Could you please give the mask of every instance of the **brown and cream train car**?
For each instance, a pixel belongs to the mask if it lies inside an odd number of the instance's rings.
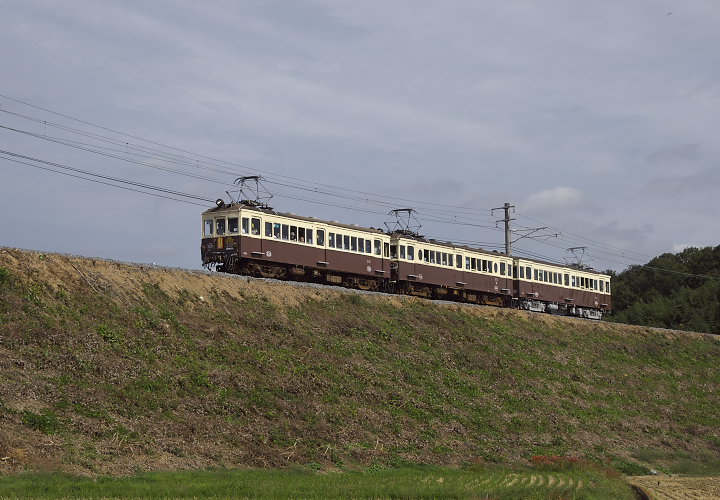
[[[467,301],[467,302],[509,307],[512,294],[512,259],[500,254],[455,245],[397,233],[392,235],[390,255],[392,263],[392,279],[398,292],[427,297]]]
[[[516,258],[514,274],[515,280],[514,288],[518,307],[526,310],[599,319],[611,310],[610,276],[586,269],[563,266],[526,259]]]
[[[201,255],[204,267],[214,266],[218,271],[273,278],[315,281],[370,290],[386,290],[390,275],[389,247],[390,236],[377,229],[348,225],[285,213],[280,213],[260,207],[234,203],[230,205],[221,204],[203,213]]]

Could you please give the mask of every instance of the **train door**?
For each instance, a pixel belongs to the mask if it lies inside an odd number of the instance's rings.
[[[317,227],[315,237],[315,248],[313,252],[315,257],[315,263],[318,268],[327,268],[328,264],[329,264],[326,246],[327,246],[327,230],[323,227]]]
[[[371,272],[375,275],[385,277],[389,277],[390,269],[389,263],[390,261],[390,242],[383,242],[381,238],[374,237],[372,241],[372,257],[368,260],[371,262],[368,266],[368,272]]]
[[[261,221],[260,217],[249,216],[251,217],[241,217],[241,253],[243,257],[257,259],[265,256],[262,246],[261,231]]]

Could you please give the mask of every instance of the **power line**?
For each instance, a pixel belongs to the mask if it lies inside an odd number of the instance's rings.
[[[238,175],[238,170],[229,170],[221,165],[243,169],[247,171],[267,173],[279,179],[285,179],[293,182],[269,179],[268,183],[276,186],[310,193],[314,196],[327,196],[339,198],[346,202],[361,203],[362,207],[291,195],[280,190],[276,195],[289,199],[378,215],[386,215],[376,210],[369,209],[366,205],[397,208],[399,202],[417,204],[424,221],[486,229],[496,229],[480,222],[492,222],[481,214],[490,214],[490,210],[421,201],[377,194],[320,183],[259,169],[251,169],[245,165],[217,159],[211,156],[196,153],[116,130],[1,94],[2,98],[112,134],[148,145],[143,145],[110,137],[106,134],[99,134],[0,108],[0,112],[43,125],[45,129],[49,126],[96,141],[112,144],[115,148],[54,137],[7,127],[1,128],[52,142],[135,164],[226,186],[231,183],[137,159],[157,160],[197,170],[201,169],[223,175]],[[638,252],[631,252],[558,229],[557,230],[570,236],[569,241],[588,241],[593,243],[595,253],[639,260],[648,257]],[[618,264],[625,265],[608,259],[600,259]],[[534,219],[520,215],[529,220]]]
[[[104,175],[65,165],[11,152],[10,151],[0,150],[0,154],[7,155],[2,158],[13,161],[17,160],[18,163],[24,163],[19,160],[25,160],[43,164],[48,166],[70,171],[75,173],[99,178],[108,181],[116,182],[154,191],[156,191],[171,195],[212,203],[212,200],[194,195],[147,184],[127,180]],[[78,177],[76,174],[72,176]]]
[[[10,158],[0,155],[0,158],[13,162],[35,168],[47,171],[72,177],[89,181],[113,187],[166,199],[190,204],[205,207],[205,205],[190,201],[163,195],[157,193],[149,192],[107,182],[101,180],[84,177],[68,172],[64,172],[22,161],[14,158]]]
[[[205,155],[192,152],[184,149],[166,145],[161,143],[99,125],[61,113],[1,94],[0,96],[17,103],[21,104],[96,128],[119,135],[171,150],[228,165],[287,179],[305,184],[309,183],[307,180],[260,169],[251,169],[245,165],[229,162]],[[427,205],[427,201],[422,201],[403,198],[380,195],[372,193],[325,184],[312,182],[311,184],[341,191],[361,194],[374,197],[385,198],[390,200],[421,205]],[[490,211],[483,209],[474,209],[470,207],[442,204],[431,204],[436,206],[467,211],[474,213],[486,213]],[[48,121],[31,118],[46,125],[56,126]],[[0,110],[18,116],[22,115],[4,110]]]
[[[107,152],[108,150],[117,153],[121,150],[41,134],[0,125],[2,129],[78,149],[148,167],[211,182],[221,184],[226,187],[232,185],[227,182],[209,178],[175,169],[141,161],[120,155]],[[368,203],[389,207],[393,207],[397,205],[364,197],[356,197],[339,194],[270,180],[265,182],[271,184],[328,196],[340,197],[344,200],[356,201],[364,204]],[[458,217],[456,212],[434,209],[423,206],[419,211],[432,213],[436,212],[454,215],[454,220],[443,219],[430,215],[423,217],[427,221],[471,226],[483,228],[491,228],[491,226],[464,221],[465,219]],[[224,174],[237,175],[237,171],[229,171],[221,168],[197,165],[189,159],[175,155],[165,156],[167,162],[190,167],[194,170],[198,168]],[[322,202],[311,199],[296,197],[276,191],[276,194],[292,199],[353,210],[358,208]],[[144,152],[148,149],[105,138],[101,138],[100,140],[130,149],[136,149]],[[155,159],[164,157],[164,152],[148,155],[137,153],[131,153],[136,156]],[[81,134],[87,137],[96,138],[96,134]],[[361,210],[370,213],[378,213],[368,210]],[[61,129],[75,131],[65,127]],[[30,118],[36,122],[40,119]]]

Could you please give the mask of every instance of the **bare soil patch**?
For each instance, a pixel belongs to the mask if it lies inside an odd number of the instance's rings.
[[[635,476],[628,478],[628,482],[641,487],[655,500],[713,500],[720,499],[720,477],[682,477],[674,476],[670,477],[666,476]]]

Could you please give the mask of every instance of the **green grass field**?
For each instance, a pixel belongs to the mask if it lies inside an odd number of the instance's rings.
[[[270,498],[274,499],[295,498],[441,498],[546,499],[550,498],[585,499],[634,499],[629,486],[621,478],[611,478],[599,471],[588,468],[520,470],[495,469],[487,470],[466,470],[430,467],[391,469],[371,467],[362,471],[346,472],[320,472],[308,469],[278,470],[216,470],[185,472],[156,472],[122,478],[112,477],[83,478],[64,475],[20,475],[0,479],[0,498],[64,499],[137,498]]]

